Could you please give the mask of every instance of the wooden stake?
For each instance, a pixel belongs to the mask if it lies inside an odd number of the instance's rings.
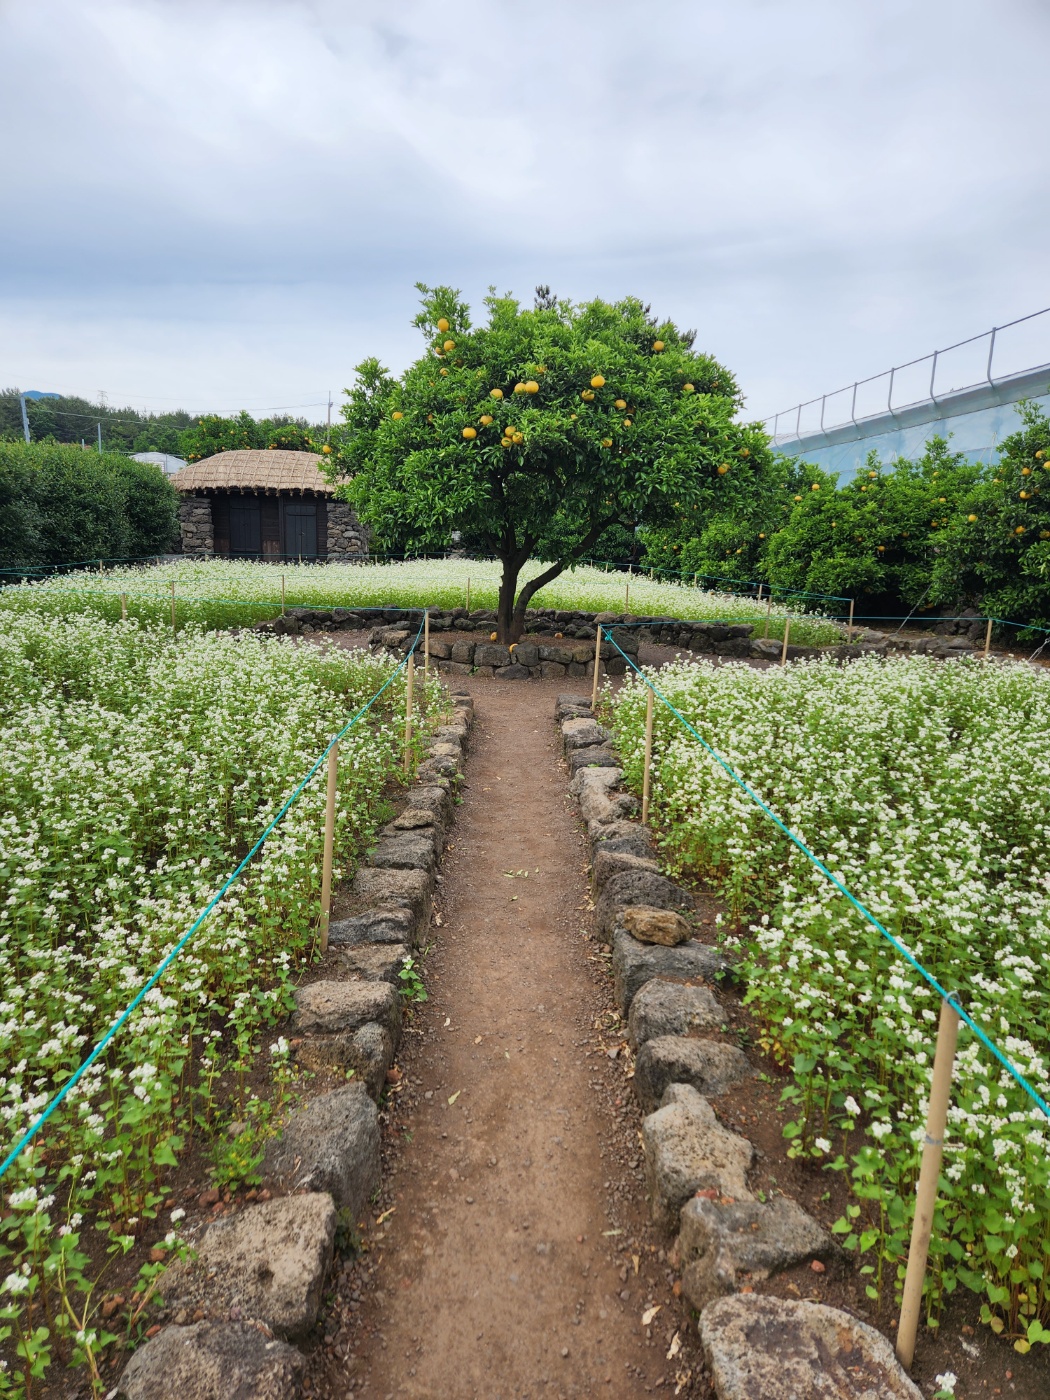
[[[765,623],[764,640],[769,638],[770,623],[772,602],[772,592],[767,596],[767,607]]]
[[[406,676],[406,702],[403,763],[403,772],[408,773],[410,768],[411,744],[413,729],[414,655],[414,651],[409,655]]]
[[[698,574],[694,572],[694,588],[698,587]]]
[[[284,616],[286,611],[285,598],[285,575],[281,574],[281,615]]]
[[[99,574],[102,575],[104,571],[103,568],[103,562],[100,558],[99,563]]]
[[[983,657],[987,660],[990,654],[993,621],[990,617],[987,621]]]
[[[127,609],[127,594],[122,592],[120,596],[121,600],[121,617],[122,621],[126,621],[128,616]]]
[[[850,643],[852,639],[854,624],[854,611],[855,603],[852,598],[850,601],[849,618],[847,633],[847,642]]]
[[[424,686],[427,686],[429,679],[429,610],[425,608],[424,615]]]
[[[339,744],[337,740],[328,751],[327,784],[321,896],[320,941],[321,953],[327,952],[329,931],[334,843],[334,833]]]
[[[763,584],[764,583],[760,582],[758,588],[757,600],[761,601],[763,594]]]
[[[937,1194],[952,1076],[960,1018],[950,999],[944,998],[941,1007],[925,1136],[897,1339],[896,1354],[904,1369],[910,1369],[914,1355],[917,1328],[921,1311],[922,1293]]]
[[[625,614],[629,614],[629,583],[625,585]]]
[[[599,684],[600,650],[602,638],[602,624],[596,624],[596,641],[594,663],[594,671],[591,702],[592,712],[596,709],[597,703]]]
[[[785,619],[785,625],[781,659],[781,665],[786,664],[789,642],[790,624],[791,620],[789,615]]]
[[[175,581],[171,580],[170,586],[171,590],[171,622],[173,633],[176,629],[176,613],[175,590]]]
[[[653,739],[654,703],[654,693],[651,687],[647,687],[647,698],[643,782],[642,807],[641,819],[644,826],[648,819],[650,800],[652,747]]]
[[[468,575],[466,582],[466,610],[469,615],[470,609],[470,579]]]

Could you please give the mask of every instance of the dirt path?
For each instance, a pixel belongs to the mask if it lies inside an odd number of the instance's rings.
[[[464,794],[440,886],[445,918],[425,967],[430,997],[400,1057],[407,1081],[394,1120],[399,1150],[391,1155],[382,1204],[394,1210],[370,1239],[372,1264],[366,1287],[352,1276],[343,1283],[355,1315],[351,1356],[324,1386],[327,1393],[435,1400],[510,1400],[528,1396],[641,1395],[675,1372],[663,1333],[649,1341],[640,1316],[656,1290],[670,1294],[659,1247],[646,1239],[638,1149],[622,1135],[631,1127],[622,1072],[595,1044],[595,1022],[606,1002],[594,970],[595,946],[585,936],[588,901],[585,850],[570,804],[553,715],[558,683],[500,684],[468,680],[477,710]]]

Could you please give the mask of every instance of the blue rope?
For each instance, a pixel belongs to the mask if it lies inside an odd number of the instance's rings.
[[[423,627],[422,622],[411,647],[404,658],[378,690],[331,740],[309,771],[264,830],[254,845],[130,1003],[104,1034],[91,1052],[0,1164],[0,1180],[3,1176],[125,1024],[139,1005],[249,864],[324,763],[333,747],[364,716],[407,665],[419,642]]]
[[[1050,1105],[1045,1101],[958,1002],[957,994],[949,993],[903,944],[833,875],[823,863],[707,741],[619,646],[603,623],[602,630],[639,677],[747,795],[774,823],[826,878],[926,981],[942,999],[947,1000],[980,1041],[985,1046],[1036,1104],[1045,1116],[1050,1120]]]

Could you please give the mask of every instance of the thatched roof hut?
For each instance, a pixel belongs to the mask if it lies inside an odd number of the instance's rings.
[[[367,552],[367,535],[346,503],[334,500],[334,488],[321,472],[322,456],[313,453],[283,450],[254,449],[223,452],[184,466],[171,480],[181,495],[182,540],[184,552],[266,558],[333,559],[359,558]]]

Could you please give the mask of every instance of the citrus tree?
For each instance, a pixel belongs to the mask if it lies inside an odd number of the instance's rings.
[[[976,603],[983,612],[1005,619],[1021,619],[1050,628],[1050,421],[1037,404],[1022,403],[1018,408],[1022,427],[1003,441],[998,462],[985,470],[961,509],[954,512],[935,565],[932,594],[941,603]]]
[[[539,289],[535,307],[523,309],[512,296],[487,296],[488,324],[473,328],[468,308],[452,288],[419,285],[423,306],[415,320],[426,341],[425,352],[397,379],[372,358],[358,365],[329,469],[339,495],[351,502],[381,548],[421,551],[445,549],[457,531],[466,547],[496,555],[502,566],[497,631],[502,642],[516,641],[523,631],[526,607],[539,589],[589,554],[608,531],[665,526],[683,515],[699,518],[740,496],[747,486],[752,456],[766,450],[764,434],[735,420],[740,399],[734,379],[721,364],[693,350],[693,334],[655,319],[638,299],[573,305]],[[539,557],[550,566],[518,588],[525,561]]]

